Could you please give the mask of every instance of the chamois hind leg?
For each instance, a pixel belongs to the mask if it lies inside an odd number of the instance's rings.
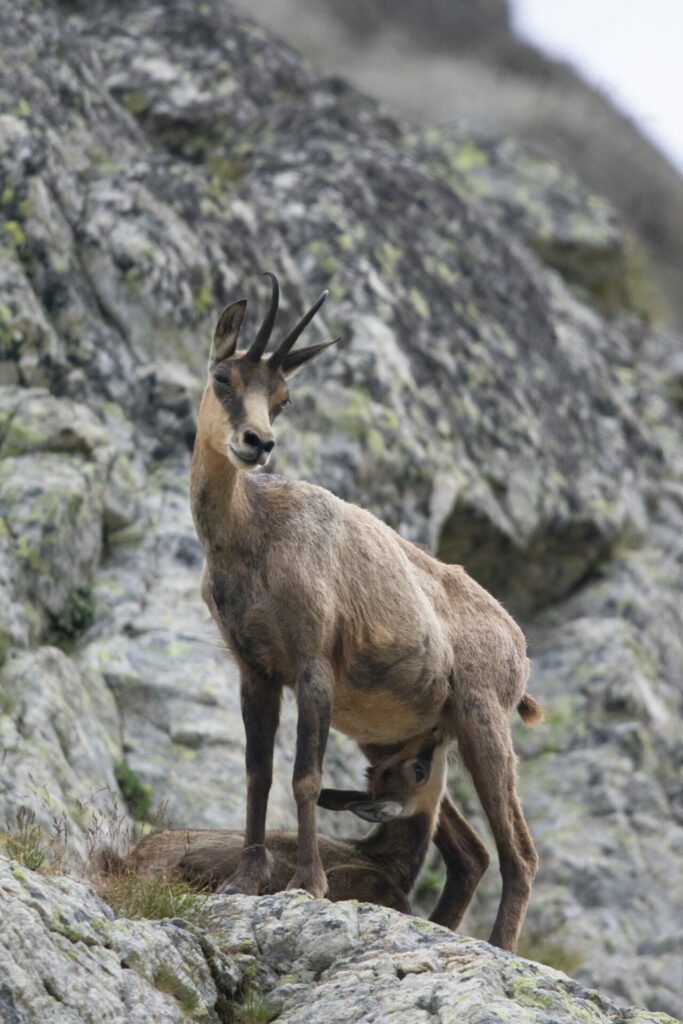
[[[297,869],[287,888],[303,888],[316,897],[326,896],[328,884],[319,854],[316,824],[316,809],[321,787],[323,758],[329,731],[333,677],[331,666],[323,662],[310,662],[300,669],[296,691],[298,709],[297,744],[293,780],[293,790],[297,806],[298,830]]]
[[[438,825],[433,840],[446,865],[446,881],[438,902],[430,916],[430,920],[454,930],[458,927],[471,900],[477,885],[489,865],[490,858],[482,841],[457,808],[448,793],[444,793],[440,805]]]
[[[507,713],[502,708],[489,705],[470,707],[459,717],[457,735],[462,758],[471,775],[496,843],[502,880],[502,894],[496,919],[489,940],[492,945],[514,952],[531,891],[531,885],[537,869],[538,860],[516,792],[516,757],[513,750]]]
[[[254,675],[243,673],[241,683],[241,701],[246,740],[246,771],[247,779],[246,824],[243,845],[236,870],[218,891],[229,893],[239,892],[250,895],[258,895],[270,883],[270,870],[265,842],[265,824],[268,798],[271,787],[274,743],[280,712],[281,689],[269,680],[263,681]]]

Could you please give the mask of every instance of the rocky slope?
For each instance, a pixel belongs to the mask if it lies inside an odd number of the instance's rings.
[[[10,925],[0,936],[0,1011],[5,1024],[18,1024],[29,1019],[59,1024],[139,1024],[201,1020],[209,1024],[242,1021],[359,1024],[388,1019],[425,1024],[503,1022],[512,1019],[527,1024],[676,1024],[668,1015],[619,1007],[558,972],[493,949],[484,943],[457,937],[440,927],[366,905],[319,902],[299,892],[267,897],[211,897],[193,924],[179,917],[160,921],[115,919],[110,908],[91,890],[72,879],[49,879],[22,870],[0,857],[0,908]]]
[[[637,235],[655,265],[654,288],[647,287],[647,302],[682,327],[683,321],[680,275],[683,253],[683,177],[629,118],[614,106],[605,90],[589,86],[570,65],[551,59],[517,37],[513,30],[515,0],[426,0],[418,5],[409,0],[347,0],[343,5],[332,0],[239,0],[239,5],[317,63],[421,124],[462,123],[497,140],[519,138],[578,174],[591,188],[609,199]]]
[[[646,326],[630,311],[624,272],[627,241],[613,212],[572,176],[510,144],[500,149],[459,133],[413,131],[335,79],[323,78],[265,31],[221,4],[4,3],[0,95],[0,637],[3,661],[0,697],[0,810],[10,822],[22,804],[32,807],[44,830],[67,827],[74,850],[86,853],[88,821],[108,815],[119,788],[142,815],[162,804],[176,825],[238,827],[243,819],[243,743],[235,672],[218,645],[197,596],[201,557],[187,507],[187,478],[194,412],[214,320],[225,302],[246,293],[252,327],[263,299],[262,268],[276,269],[283,284],[283,323],[326,286],[331,294],[316,331],[342,334],[336,354],[297,377],[292,410],[279,421],[278,471],[315,480],[375,511],[408,537],[432,544],[444,558],[461,561],[523,618],[535,660],[531,689],[549,708],[546,727],[518,732],[522,794],[542,860],[526,926],[528,954],[572,968],[577,978],[618,998],[674,1014],[680,1007],[681,708],[683,531],[680,340]],[[279,736],[270,825],[292,824],[293,714],[289,704]],[[329,782],[356,785],[363,767],[353,745],[333,735],[325,764]],[[493,870],[464,925],[469,934],[487,935],[498,891]],[[454,768],[452,784],[468,814],[489,835],[466,784]],[[320,815],[328,830],[352,826]],[[610,281],[609,320],[605,317],[604,282]]]

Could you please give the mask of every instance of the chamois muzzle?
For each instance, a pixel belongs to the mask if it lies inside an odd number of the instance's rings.
[[[262,465],[267,461],[267,457],[273,449],[276,442],[272,439],[263,439],[254,431],[248,430],[244,432],[243,441],[245,447],[240,454],[244,458],[246,449],[251,449],[253,452],[253,461],[257,462]]]
[[[261,466],[265,466],[275,445],[275,441],[270,433],[266,438],[252,429],[247,429],[229,444],[228,453],[229,457],[239,468],[247,470]]]

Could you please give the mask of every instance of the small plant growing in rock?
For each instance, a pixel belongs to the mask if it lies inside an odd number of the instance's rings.
[[[133,873],[124,872],[119,874],[113,873],[100,878],[96,883],[99,894],[109,905],[117,916],[132,919],[142,918],[156,920],[167,918],[182,918],[188,921],[199,921],[207,898],[207,894],[197,892],[187,883],[172,881],[162,875],[150,880],[144,879]]]
[[[125,865],[125,856],[140,838],[141,826],[131,822],[127,812],[119,810],[115,795],[111,794],[112,806],[107,814],[92,811],[83,825],[88,848],[83,870],[92,880],[100,895],[109,905],[117,916],[132,919],[156,919],[180,917],[190,921],[198,921],[208,895],[198,892],[188,884],[174,881],[163,875],[150,879],[142,878]],[[155,816],[151,827],[162,829],[170,825],[165,816],[166,806],[162,804]],[[141,785],[134,772],[129,773],[140,787]],[[88,814],[88,808],[82,808],[83,818]],[[149,805],[149,794],[145,791],[147,797],[146,812]],[[118,780],[125,797],[127,791]]]
[[[17,860],[30,870],[39,871],[43,873],[58,873],[65,870],[70,856],[68,846],[69,824],[65,813],[55,814],[48,799],[44,798],[44,810],[50,817],[50,823],[47,830],[36,822],[36,811],[24,805],[20,806],[13,816],[5,820],[5,831],[0,833],[0,851],[4,851],[8,857]]]
[[[154,970],[154,984],[158,990],[172,996],[184,1012],[190,1016],[197,1010],[199,1003],[198,994],[181,980],[170,966],[162,963]]]
[[[233,1024],[267,1024],[277,1015],[277,1011],[270,999],[259,989],[254,984],[250,984],[243,989],[234,1002],[227,1003],[225,1007],[225,1019]]]
[[[53,621],[53,628],[46,638],[47,642],[59,647],[68,653],[73,649],[77,637],[91,625],[94,617],[94,600],[92,594],[89,590],[78,590],[69,595],[61,612]]]
[[[6,819],[4,830],[0,830],[0,851],[29,869],[46,873],[71,873],[83,877],[93,878],[106,869],[108,862],[118,863],[141,837],[141,828],[132,821],[127,809],[121,809],[118,802],[119,794],[108,788],[105,792],[108,797],[105,808],[77,800],[71,808],[71,818],[64,812],[56,813],[47,789],[43,788],[35,794],[42,804],[42,819],[50,822],[44,827],[36,823],[36,811],[26,806],[20,807],[13,816]],[[165,805],[162,805],[152,825],[159,828],[167,827],[169,823],[165,818]],[[85,841],[85,852],[79,852],[72,840],[75,825],[75,832]]]
[[[6,830],[0,834],[0,846],[9,858],[18,861],[28,869],[36,871],[43,867],[50,848],[50,840],[35,822],[35,812],[23,806],[16,811],[14,821],[6,821]]]
[[[148,819],[151,805],[151,788],[147,785],[142,783],[137,774],[124,760],[114,765],[114,774],[118,785],[131,813],[136,820]]]
[[[73,819],[83,832],[86,843],[86,857],[78,864],[79,872],[89,876],[102,870],[103,864],[109,859],[117,859],[126,854],[140,837],[139,830],[131,819],[127,810],[119,807],[117,796],[111,789],[106,789],[109,800],[107,808],[103,811],[77,801],[72,814]]]

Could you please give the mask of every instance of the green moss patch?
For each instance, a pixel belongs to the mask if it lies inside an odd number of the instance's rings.
[[[152,794],[151,787],[141,782],[136,772],[128,766],[124,760],[115,765],[114,774],[118,785],[132,815],[138,820],[149,818]]]
[[[90,626],[94,617],[94,599],[90,590],[79,590],[73,592],[67,599],[61,612],[54,621],[54,628],[47,638],[47,642],[66,650],[70,650],[76,638]]]

